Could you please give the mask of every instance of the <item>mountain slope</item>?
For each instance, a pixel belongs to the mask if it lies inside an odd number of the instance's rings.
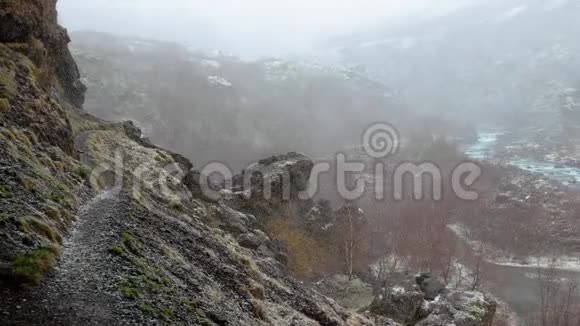
[[[263,188],[221,190],[219,199],[210,199],[201,194],[191,163],[182,156],[154,145],[131,122],[111,123],[97,118],[81,110],[85,88],[80,82],[77,68],[68,51],[66,31],[56,23],[55,0],[14,1],[0,0],[0,200],[0,325],[351,325],[398,325],[389,319],[370,315],[366,317],[344,309],[331,300],[287,275],[285,254],[280,245],[263,232],[261,222],[311,202],[298,200],[297,191],[304,190],[314,164],[303,154],[291,153],[259,161],[254,167],[266,169],[271,180],[279,182],[286,173],[291,176],[291,199],[281,198],[277,192],[272,198],[247,198],[245,191],[263,195]],[[493,315],[494,308],[467,314],[474,325],[489,325],[487,315]],[[227,87],[227,81],[214,77],[214,86]],[[242,176],[233,177],[237,187]],[[434,312],[426,309],[421,318]],[[477,306],[488,303],[482,297]]]
[[[406,103],[416,108],[429,112],[436,111],[465,121],[509,124],[510,122],[532,124],[541,122],[552,127],[559,128],[559,95],[568,88],[578,86],[578,73],[580,66],[575,32],[580,28],[577,17],[580,12],[580,3],[574,0],[539,1],[533,0],[511,0],[507,1],[476,1],[462,9],[418,24],[408,23],[376,30],[372,33],[363,33],[337,43],[344,61],[364,67],[375,76],[398,92]]]
[[[342,310],[328,299],[286,277],[281,264],[274,259],[241,247],[230,233],[207,226],[207,220],[230,214],[249,221],[249,217],[219,204],[193,199],[188,189],[178,182],[168,181],[171,197],[159,196],[157,181],[171,179],[165,167],[179,157],[135,138],[131,128],[98,120],[72,107],[81,103],[83,86],[75,79],[76,66],[68,54],[65,30],[56,25],[55,1],[1,1],[0,6],[0,22],[12,22],[2,33],[0,46],[2,114],[0,170],[2,215],[0,221],[1,242],[2,324],[31,325],[77,325],[81,323],[117,325],[140,324],[230,324],[237,325],[282,324],[305,325],[314,324],[335,325],[368,323]],[[39,51],[38,64],[30,60],[32,46],[40,47],[58,37],[63,40],[46,51]],[[185,171],[192,166],[178,158],[178,167]],[[118,154],[122,156],[124,164],[112,169]],[[32,287],[22,288],[18,284],[27,284]],[[120,178],[112,178],[114,170]],[[36,34],[47,39],[35,39]]]

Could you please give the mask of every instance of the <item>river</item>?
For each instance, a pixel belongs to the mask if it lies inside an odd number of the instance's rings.
[[[510,305],[521,317],[538,310],[539,302],[539,282],[536,277],[538,270],[536,266],[515,266],[498,264],[486,260],[483,264],[484,277],[487,281],[486,285],[492,292]],[[525,158],[510,158],[502,162],[512,165],[527,171],[538,173],[569,186],[576,187],[574,179],[580,181],[580,168],[568,166],[556,166],[552,163]],[[503,131],[494,130],[479,133],[479,140],[465,148],[466,155],[472,160],[495,160],[495,149],[500,137],[505,134]],[[462,238],[450,230],[457,239],[457,250],[466,257],[465,262],[474,261],[468,257],[473,257],[473,252],[470,245]],[[580,271],[559,270],[559,277],[580,282]]]
[[[524,170],[541,174],[549,178],[560,182],[565,185],[575,188],[580,188],[580,184],[575,183],[580,181],[580,168],[571,166],[562,165],[558,165],[551,162],[543,161],[527,158],[515,158],[502,158],[504,163],[510,164]],[[478,134],[479,136],[477,141],[469,145],[465,149],[465,153],[470,159],[477,160],[491,160],[496,159],[495,154],[495,149],[499,139],[506,132],[495,130],[490,131],[483,131]]]

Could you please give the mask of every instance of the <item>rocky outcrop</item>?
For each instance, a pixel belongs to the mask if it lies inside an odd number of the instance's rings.
[[[480,292],[472,291],[445,291],[438,299],[427,303],[423,308],[428,315],[427,317],[419,321],[416,325],[421,326],[431,326],[448,325],[453,324],[459,326],[492,326],[496,309],[496,303],[491,299]]]
[[[421,292],[414,289],[409,290],[402,287],[385,288],[375,299],[375,300],[370,307],[370,312],[373,314],[384,316],[406,325],[414,325],[417,321],[421,319],[423,313],[421,309],[424,301],[424,294]]]
[[[137,127],[134,122],[130,121],[124,121],[122,125],[125,135],[142,146],[153,149],[158,149],[169,154],[175,163],[177,163],[182,170],[183,175],[186,175],[193,167],[193,165],[189,159],[180,154],[169,151],[161,148],[152,143],[151,140],[144,136],[140,128]]]
[[[287,154],[275,156],[261,160],[245,169],[238,175],[234,177],[233,182],[234,191],[244,191],[253,198],[264,199],[286,200],[297,199],[299,192],[307,190],[311,172],[314,164],[309,158],[304,155],[299,153],[292,152]]]
[[[27,56],[40,70],[42,85],[51,89],[76,107],[81,107],[84,101],[84,95],[86,88],[80,81],[80,73],[68,49],[69,37],[66,30],[57,23],[56,0],[35,0],[31,1],[17,0],[0,0],[0,42],[10,48]]]
[[[418,285],[420,289],[425,295],[425,300],[433,300],[443,291],[445,287],[441,281],[436,278],[432,277],[431,273],[421,273],[415,277],[415,280]]]
[[[410,280],[404,275],[398,275],[399,281],[395,281],[400,285],[391,286],[385,286],[369,307],[369,311],[373,314],[384,316],[406,325],[437,326],[442,325],[473,326],[491,326],[493,321],[497,305],[493,299],[486,297],[483,293],[475,291],[457,291],[444,288],[441,282],[426,272],[415,276],[414,280]]]

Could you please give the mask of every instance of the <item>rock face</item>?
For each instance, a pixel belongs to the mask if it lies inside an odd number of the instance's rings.
[[[67,47],[70,40],[65,29],[57,24],[56,0],[35,0],[31,1],[15,0],[0,0],[0,42],[13,49],[27,56],[42,72],[42,77],[46,79],[45,83],[73,105],[79,107],[83,104],[86,87],[80,81],[80,73]]]
[[[420,320],[416,325],[423,326],[433,326],[453,324],[459,326],[492,326],[496,309],[496,303],[479,292],[471,291],[447,291],[442,293],[439,299],[427,303],[424,308],[429,315],[424,319]]]
[[[370,312],[377,315],[385,316],[406,325],[414,325],[422,316],[421,308],[424,301],[424,293],[421,292],[414,289],[408,290],[402,287],[394,287],[386,289],[376,297],[374,302],[370,305]]]
[[[417,275],[415,279],[417,284],[418,284],[420,289],[425,295],[425,300],[433,300],[442,292],[445,287],[442,282],[437,279],[432,277],[430,273],[422,273]]]
[[[440,282],[428,273],[423,273],[416,276],[414,280],[404,281],[405,277],[401,277],[402,282],[397,286],[386,286],[376,298],[370,307],[370,312],[374,314],[384,316],[406,325],[438,326],[443,325],[472,326],[492,326],[497,304],[480,292],[474,291],[455,291],[444,288]]]
[[[307,190],[311,172],[314,165],[312,161],[303,154],[293,152],[287,154],[276,156],[261,160],[257,163],[245,169],[241,174],[233,178],[233,186],[236,191],[248,191],[253,198],[287,200],[296,199],[300,192]]]
[[[142,131],[131,121],[123,121],[122,126],[126,136],[137,143],[147,148],[158,149],[162,150],[168,153],[171,157],[179,166],[182,170],[183,175],[185,175],[193,168],[193,164],[187,158],[180,154],[168,151],[157,146],[151,142],[148,138],[144,137]]]
[[[74,149],[74,133],[68,109],[73,105],[81,106],[84,89],[78,81],[79,76],[77,68],[67,48],[68,38],[64,29],[57,25],[55,1],[46,0],[24,1],[0,0],[0,215],[0,232],[2,236],[0,243],[0,283],[34,282],[55,263],[60,253],[63,237],[75,219],[74,213],[88,190],[82,184],[87,172],[77,159],[77,154]]]

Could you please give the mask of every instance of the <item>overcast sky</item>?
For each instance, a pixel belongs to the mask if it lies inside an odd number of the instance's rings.
[[[218,49],[243,55],[276,55],[282,53],[298,53],[309,49],[315,41],[328,37],[352,32],[356,30],[403,20],[411,20],[448,11],[470,0],[266,0],[127,0],[59,0],[60,19],[62,24],[71,30],[92,30],[178,41],[196,47],[207,49]]]

